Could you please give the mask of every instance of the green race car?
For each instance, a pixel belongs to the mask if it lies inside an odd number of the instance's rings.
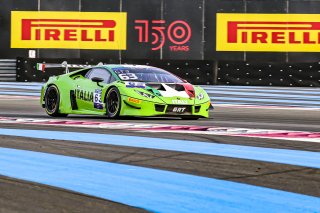
[[[66,116],[69,114],[80,114],[105,115],[110,118],[116,118],[120,116],[161,116],[166,117],[173,116],[188,119],[208,118],[210,109],[212,108],[208,94],[199,86],[195,86],[176,76],[167,71],[155,67],[140,65],[101,65],[85,67],[80,65],[69,65],[64,62],[62,65],[37,64],[38,70],[43,70],[47,67],[66,67],[66,74],[50,77],[47,83],[43,84],[40,101],[42,106],[48,115],[58,117]],[[81,67],[83,68],[72,72],[68,71],[68,67]]]

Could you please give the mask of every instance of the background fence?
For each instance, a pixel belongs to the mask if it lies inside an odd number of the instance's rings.
[[[0,81],[15,81],[16,79],[16,60],[12,59],[0,59]]]

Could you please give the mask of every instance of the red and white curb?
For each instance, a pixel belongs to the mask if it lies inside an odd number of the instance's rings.
[[[214,108],[215,107],[228,108],[237,108],[254,109],[258,109],[277,110],[297,110],[316,111],[320,111],[320,108],[312,107],[307,107],[287,106],[267,106],[263,105],[245,104],[225,104],[213,103]],[[39,100],[40,98],[40,96],[36,96],[16,95],[1,95],[0,93],[0,99],[3,100],[22,100],[20,99],[26,100],[24,99],[33,100]]]
[[[245,137],[262,138],[275,139],[288,140],[308,142],[313,142],[320,143],[320,132],[313,132],[282,130],[259,129],[245,128],[222,127],[208,126],[179,125],[154,124],[140,123],[133,123],[90,121],[86,121],[62,119],[44,119],[22,118],[4,117],[0,117],[0,123],[9,123],[18,124],[35,125],[58,126],[72,127],[93,128],[112,129],[127,130],[132,131],[155,132],[159,132],[182,133],[206,135],[213,135],[232,136]]]

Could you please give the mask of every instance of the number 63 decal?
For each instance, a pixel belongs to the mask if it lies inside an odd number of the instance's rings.
[[[133,73],[125,73],[117,75],[123,80],[135,80],[139,78]]]

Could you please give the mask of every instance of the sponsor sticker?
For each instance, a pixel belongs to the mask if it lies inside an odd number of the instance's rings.
[[[129,97],[128,100],[128,101],[132,103],[139,104],[141,103],[141,100]]]
[[[188,101],[186,100],[172,100],[172,103],[175,104],[188,104]]]
[[[91,102],[93,102],[93,92],[85,91],[86,90],[75,89],[76,98],[80,100]]]
[[[101,89],[95,89],[93,103],[94,101],[94,108],[99,109],[103,109],[103,104],[101,100],[102,89],[101,91]]]
[[[216,51],[252,51],[275,52],[320,52],[320,14],[243,14],[221,13],[217,13],[216,46]]]
[[[35,12],[31,11],[11,11],[11,48],[52,48],[75,49],[91,49],[122,50],[126,50],[126,37],[127,25],[126,21],[127,17],[125,12],[79,12],[39,11]]]
[[[146,84],[142,82],[125,82],[126,87],[129,88],[145,88],[146,86]]]

